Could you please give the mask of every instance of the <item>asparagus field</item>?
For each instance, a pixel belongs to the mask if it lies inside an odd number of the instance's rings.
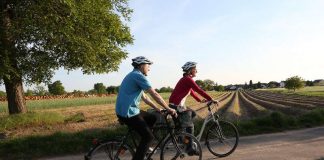
[[[268,114],[274,111],[282,112],[282,113],[290,115],[300,115],[308,111],[312,110],[316,108],[324,108],[324,97],[317,97],[297,95],[291,95],[266,91],[242,91],[236,91],[226,92],[219,94],[216,98],[220,103],[219,107],[218,105],[219,112],[222,116],[224,118],[232,120],[238,120],[249,119],[262,116],[263,115]],[[204,116],[205,108],[196,108],[196,109],[200,116]]]

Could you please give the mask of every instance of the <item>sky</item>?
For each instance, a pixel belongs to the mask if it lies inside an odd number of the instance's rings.
[[[161,1],[141,0],[129,1],[129,5],[134,11],[128,24],[134,39],[134,43],[124,48],[129,53],[128,58],[122,61],[117,72],[105,74],[85,75],[79,70],[68,72],[62,69],[56,71],[52,81],[60,80],[67,91],[79,90],[86,91],[92,89],[95,83],[104,83],[105,86],[120,85],[124,77],[132,70],[131,59],[137,56],[145,56],[154,62],[147,77],[154,89],[169,86],[173,88],[182,76],[181,66],[188,61],[197,62],[198,75],[194,79],[210,79],[220,85],[239,84],[249,83],[251,79],[255,84],[259,81],[265,83],[272,81],[281,81],[296,75],[306,80],[324,79],[324,0],[209,0],[200,1],[194,0],[165,0]],[[32,88],[34,86],[25,86],[25,89]],[[0,90],[4,90],[4,86],[0,86]]]

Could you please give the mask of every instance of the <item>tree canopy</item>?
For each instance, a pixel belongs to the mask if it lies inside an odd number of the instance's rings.
[[[206,91],[211,91],[215,89],[215,85],[216,87],[217,85],[213,80],[207,79],[205,80],[197,80],[195,81],[197,85],[201,88]]]
[[[161,87],[160,89],[156,89],[156,91],[160,93],[171,92],[173,91],[173,87],[172,89],[169,85],[168,87]]]
[[[48,89],[49,93],[53,94],[54,95],[62,95],[66,93],[64,87],[62,83],[58,80],[51,84],[48,84]]]
[[[107,93],[110,94],[114,94],[118,93],[119,89],[119,86],[108,86],[106,89]]]
[[[298,76],[294,76],[289,78],[288,78],[285,83],[285,88],[294,90],[295,91],[296,89],[300,89],[300,88],[304,87],[304,83],[302,78]]]
[[[26,110],[16,109],[20,107],[24,108],[23,92],[22,83],[37,84],[43,82],[48,84],[53,76],[55,70],[61,67],[69,71],[81,68],[84,74],[107,73],[117,70],[121,61],[127,57],[127,53],[123,48],[127,45],[133,42],[129,27],[126,24],[130,17],[132,11],[128,6],[127,0],[84,0],[80,1],[64,0],[24,0],[16,1],[2,0],[0,5],[1,9],[0,16],[0,83],[5,83],[8,100],[9,112],[14,113],[25,112]]]
[[[94,89],[98,94],[102,94],[107,93],[106,88],[103,83],[98,83],[94,84]]]

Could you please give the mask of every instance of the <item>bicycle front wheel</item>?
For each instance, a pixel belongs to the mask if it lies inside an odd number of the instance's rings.
[[[169,136],[164,143],[161,148],[160,159],[163,160],[174,160],[179,159],[183,160],[187,159],[194,160],[201,160],[202,158],[202,150],[199,141],[192,135],[188,133],[186,133],[180,132],[182,133],[177,133],[172,136]]]
[[[111,140],[109,141],[108,141],[100,143],[89,152],[88,155],[85,156],[85,160],[130,160],[132,159],[134,155],[134,151],[133,150],[129,145],[125,144],[121,144],[121,141],[115,140]]]
[[[230,155],[236,148],[238,144],[239,138],[239,134],[237,129],[232,123],[225,121],[219,121],[219,125],[215,123],[208,129],[206,137],[206,143],[207,147],[212,154],[219,157],[224,157]]]

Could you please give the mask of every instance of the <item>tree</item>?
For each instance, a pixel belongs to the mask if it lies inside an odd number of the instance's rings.
[[[204,90],[205,90],[205,83],[201,80],[197,80],[195,81],[198,86]]]
[[[253,83],[251,79],[249,82],[249,88],[252,88],[250,89],[254,88],[253,85]]]
[[[248,89],[248,86],[246,81],[243,88],[245,89]]]
[[[280,86],[280,83],[274,81],[270,81],[267,86],[270,88],[276,88]]]
[[[23,93],[23,83],[30,84],[38,84],[42,82],[48,84],[53,76],[55,70],[62,67],[69,71],[81,68],[84,74],[107,73],[118,70],[118,67],[122,60],[127,57],[127,53],[123,48],[132,43],[133,39],[125,22],[130,20],[130,15],[132,11],[128,6],[128,0],[93,0],[71,1],[43,0],[23,0],[19,1],[1,0],[0,7],[0,82],[5,84],[8,102],[9,114],[22,113],[27,111]]]
[[[305,80],[305,85],[308,86],[314,86],[314,82],[312,81],[307,80],[306,82]]]
[[[212,91],[214,89],[215,83],[215,82],[209,79],[207,79],[203,81],[205,85],[205,90],[208,91]]]
[[[162,87],[158,90],[159,92],[160,93],[171,92],[174,90],[172,88],[168,86],[169,87]]]
[[[66,93],[64,87],[62,83],[58,80],[51,84],[48,84],[48,89],[49,93],[53,94],[54,95],[62,95]]]
[[[89,90],[87,93],[90,94],[97,94],[97,91],[94,89]]]
[[[107,93],[110,94],[116,94],[117,92],[117,86],[108,86],[106,89]]]
[[[25,96],[33,96],[33,91],[29,89],[27,89],[26,93],[25,91]]]
[[[257,88],[262,88],[262,87],[260,80],[257,84]]]
[[[73,90],[72,94],[75,96],[80,96],[85,95],[85,92],[80,90]]]
[[[102,94],[107,93],[106,88],[103,84],[104,83],[98,83],[94,84],[94,90],[95,90],[97,94]]]
[[[225,87],[221,85],[218,85],[214,86],[214,88],[215,91],[221,91],[219,92],[226,90],[223,88]]]
[[[304,83],[302,78],[297,76],[292,76],[294,77],[291,77],[286,80],[285,87],[286,88],[290,90],[293,89],[295,93],[296,88],[297,89],[301,89],[300,88],[304,87]]]
[[[35,95],[39,96],[43,96],[47,94],[47,91],[46,91],[44,86],[38,85],[34,88],[34,90],[33,91]]]

